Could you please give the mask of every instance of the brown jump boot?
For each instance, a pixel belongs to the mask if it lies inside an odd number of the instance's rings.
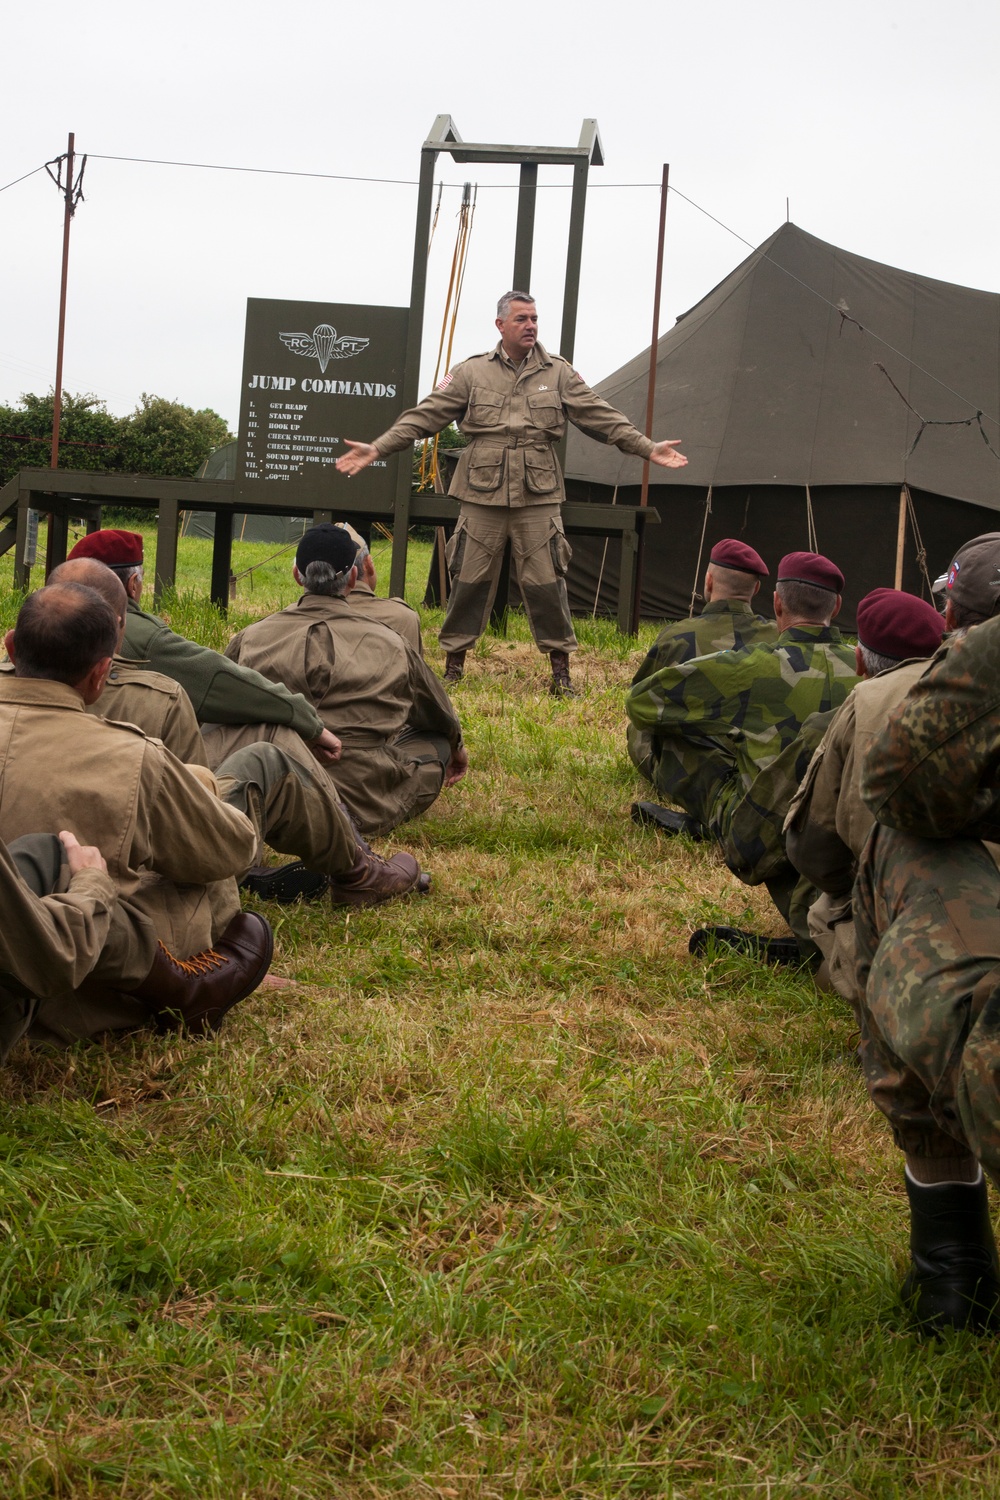
[[[216,946],[180,960],[159,942],[152,968],[143,983],[131,993],[151,1006],[159,1031],[184,1030],[191,1035],[204,1035],[218,1030],[225,1014],[257,988],[268,972],[273,953],[273,935],[269,923],[257,913],[241,912],[231,921]]]
[[[359,845],[355,864],[348,873],[330,878],[330,895],[333,906],[373,906],[412,892],[423,894],[430,888],[430,876],[421,872],[420,865],[412,854],[399,852],[387,860],[376,854],[369,847]]]
[[[447,652],[445,666],[444,683],[455,683],[461,680],[464,674],[464,666],[467,653],[465,650]]]
[[[564,697],[577,696],[577,691],[572,684],[570,676],[570,664],[569,653],[562,651],[551,651],[550,656],[552,678],[549,691],[553,696]]]

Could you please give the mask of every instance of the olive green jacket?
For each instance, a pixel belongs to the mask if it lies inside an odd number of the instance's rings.
[[[457,499],[485,505],[523,506],[564,501],[564,481],[553,449],[565,433],[567,418],[589,436],[646,460],[655,446],[620,413],[587,386],[567,361],[536,344],[520,367],[515,367],[498,345],[490,352],[474,356],[455,366],[430,395],[405,413],[373,443],[381,457],[404,450],[417,440],[435,435],[454,421],[471,441],[461,454],[448,493]]]
[[[304,697],[216,652],[176,634],[162,619],[141,610],[129,599],[124,641],[119,649],[122,657],[170,677],[186,690],[200,723],[242,724],[257,723],[288,725],[306,740],[314,740],[322,733],[323,723],[315,709]]]

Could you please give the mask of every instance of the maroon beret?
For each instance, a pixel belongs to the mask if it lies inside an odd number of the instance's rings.
[[[143,564],[143,539],[141,534],[115,529],[100,529],[81,538],[69,552],[67,560],[82,558],[93,558],[110,567],[137,566]]]
[[[735,539],[723,539],[716,543],[710,554],[710,562],[720,566],[757,575],[761,577],[768,577],[768,570],[762,559],[756,551],[746,544]]]
[[[819,554],[804,551],[789,553],[780,560],[777,575],[777,582],[799,582],[841,594],[844,586],[844,577],[838,568],[830,560]]]
[[[856,615],[859,641],[865,647],[880,654],[899,660],[930,657],[940,646],[944,630],[944,618],[927,602],[911,594],[884,587],[870,592],[858,603]]]

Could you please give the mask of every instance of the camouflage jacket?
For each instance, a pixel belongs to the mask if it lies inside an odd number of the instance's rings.
[[[745,790],[799,734],[808,716],[840,706],[856,683],[854,648],[844,644],[835,626],[795,626],[781,633],[777,642],[717,653],[669,666],[632,686],[625,701],[629,717],[635,727],[699,742],[708,741],[731,760]]]
[[[665,624],[632,680],[634,684],[644,680],[665,667],[717,652],[776,641],[778,633],[775,624],[754,613],[747,602],[733,599],[708,602],[701,615]],[[637,768],[652,779],[652,764],[656,757],[656,734],[630,725],[627,731],[627,746],[630,757]]]
[[[961,834],[993,841],[1000,839],[1000,617],[993,617],[943,646],[920,679],[894,711],[871,746],[862,775],[861,794],[877,821],[920,837],[947,838]]]
[[[398,418],[392,427],[373,441],[381,458],[407,448],[416,440],[435,435],[454,421],[470,441],[462,451],[448,493],[458,499],[483,505],[519,506],[560,502],[565,498],[563,479],[554,449],[565,433],[567,419],[593,438],[647,460],[655,445],[634,427],[629,420],[588,387],[567,361],[536,344],[519,367],[513,364],[498,344],[492,351],[469,358],[454,367],[431,394]]]
[[[743,600],[727,599],[708,602],[700,615],[665,624],[632,680],[636,684],[665,667],[697,657],[758,644],[776,642],[778,638],[777,628],[774,622],[754,613],[750,605]]]

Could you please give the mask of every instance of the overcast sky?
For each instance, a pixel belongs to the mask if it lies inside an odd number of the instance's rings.
[[[437,114],[450,113],[464,140],[575,145],[585,116],[599,120],[607,164],[591,173],[575,366],[594,384],[649,344],[661,166],[669,161],[672,185],[754,245],[786,218],[819,237],[876,260],[970,286],[999,290],[1000,212],[995,184],[1000,8],[993,0],[961,0],[946,7],[923,0],[843,0],[827,7],[783,0],[558,6],[511,3],[498,12],[389,3],[362,5],[174,2],[168,9],[97,0],[85,7],[52,0],[43,17],[22,5],[6,15],[0,187],[65,151],[68,130],[90,159],[72,232],[64,388],[97,393],[118,414],[132,409],[144,391],[215,409],[236,427],[247,296],[405,305],[409,296],[419,148]],[[0,401],[49,389],[54,379],[62,201],[43,171],[0,193],[3,253]],[[431,259],[421,388],[431,382],[463,178],[474,173],[479,194],[455,358],[493,345],[493,304],[512,279],[516,168],[466,168],[439,157],[446,189]],[[661,333],[748,253],[734,236],[673,193],[669,203]],[[570,173],[541,169],[532,288],[540,305],[542,341],[558,348]],[[403,185],[325,181],[99,160],[99,156],[152,158],[400,180]]]

